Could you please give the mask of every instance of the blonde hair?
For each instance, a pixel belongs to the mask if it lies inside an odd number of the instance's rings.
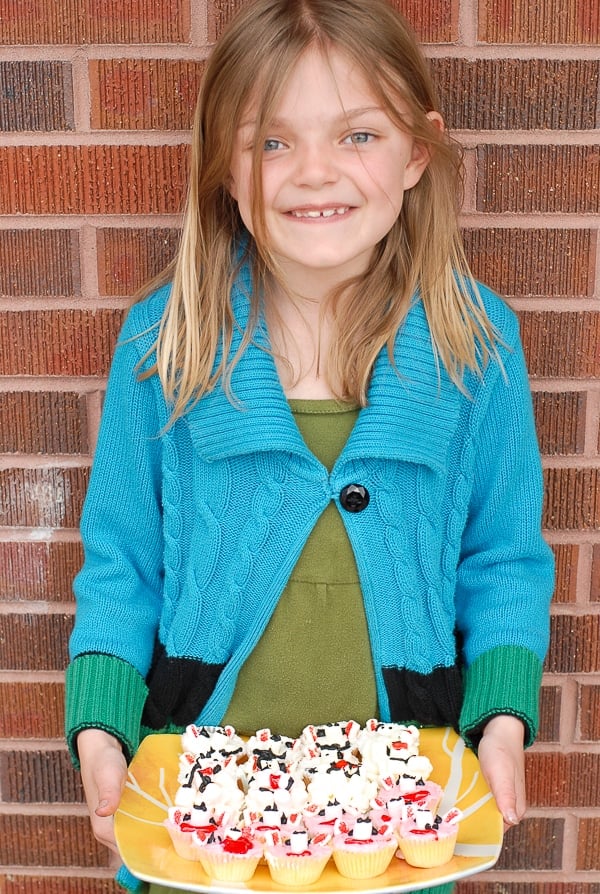
[[[371,371],[377,354],[386,345],[391,359],[395,336],[417,291],[427,314],[435,354],[459,388],[466,368],[480,371],[495,351],[495,333],[487,317],[463,251],[458,222],[463,157],[457,145],[431,123],[426,113],[439,109],[428,66],[407,23],[385,0],[255,0],[242,10],[212,51],[203,80],[194,119],[188,192],[180,245],[175,261],[150,287],[172,280],[171,295],[157,334],[155,363],[148,374],[158,372],[175,419],[220,381],[229,390],[232,370],[251,339],[258,318],[260,303],[270,279],[278,277],[277,265],[270,252],[262,205],[261,158],[266,130],[288,78],[302,54],[315,45],[326,56],[333,47],[354,61],[391,120],[427,149],[430,159],[418,183],[406,192],[401,213],[387,236],[377,245],[368,270],[359,278],[342,284],[331,297],[336,333],[327,360],[327,375],[338,396],[365,405]],[[236,132],[251,101],[258,104],[253,170],[253,238],[248,235],[227,187]],[[232,333],[236,324],[230,303],[231,289],[240,267],[239,250],[245,246],[244,259],[251,264],[253,283],[250,318],[239,351],[231,358]],[[398,105],[409,112],[400,116]]]

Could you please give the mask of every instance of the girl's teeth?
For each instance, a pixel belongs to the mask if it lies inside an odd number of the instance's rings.
[[[299,217],[304,217],[315,218],[324,217],[328,218],[337,214],[343,215],[348,210],[347,207],[342,207],[338,208],[332,208],[321,211],[317,210],[310,210],[293,212],[294,216]]]

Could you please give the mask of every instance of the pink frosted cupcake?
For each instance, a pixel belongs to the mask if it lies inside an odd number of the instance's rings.
[[[212,816],[207,810],[197,807],[187,811],[177,807],[171,807],[168,812],[168,816],[164,823],[177,854],[184,859],[197,861],[199,858],[197,848],[194,842],[194,837],[198,836],[202,841],[218,835],[219,827]]]
[[[400,826],[398,832],[398,841],[400,850],[407,863],[418,868],[430,868],[442,865],[450,861],[453,855],[456,842],[459,822],[462,817],[462,812],[455,807],[441,818],[425,808],[409,809],[409,816]]]
[[[383,834],[375,830],[370,819],[359,817],[351,831],[345,834],[335,836],[333,843],[333,857],[339,873],[346,878],[359,879],[366,879],[380,875],[386,871],[397,849],[396,839],[387,834]]]
[[[249,834],[238,829],[230,829],[220,841],[212,843],[198,843],[198,857],[205,872],[211,879],[227,882],[245,882],[251,879],[263,854],[263,848],[253,840]]]
[[[286,842],[266,847],[265,852],[265,857],[273,881],[278,884],[298,887],[312,884],[319,879],[332,853],[332,847],[326,843],[315,843],[314,839],[309,842],[308,832],[299,830],[294,832]]]

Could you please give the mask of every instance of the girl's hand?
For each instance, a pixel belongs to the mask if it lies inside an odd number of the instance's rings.
[[[93,834],[98,841],[118,854],[113,827],[113,817],[118,807],[127,776],[127,767],[121,746],[117,739],[102,730],[96,729],[86,729],[77,735],[77,746],[80,760],[82,780],[91,821]]]
[[[526,802],[524,765],[524,725],[518,718],[508,715],[497,715],[486,724],[478,750],[478,755],[482,772],[493,794],[499,809],[504,819],[505,828],[518,824],[525,814]]]

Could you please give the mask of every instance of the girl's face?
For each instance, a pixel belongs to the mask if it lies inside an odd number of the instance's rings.
[[[416,185],[428,161],[427,150],[394,124],[382,108],[358,68],[345,55],[333,49],[326,59],[318,49],[310,49],[300,58],[284,90],[263,146],[262,178],[265,218],[269,247],[281,267],[288,286],[301,295],[321,284],[326,288],[365,271],[377,243],[389,232],[400,212],[405,191]],[[255,135],[255,111],[251,106],[244,116],[234,144],[229,188],[247,228],[253,233],[252,206],[252,158]],[[431,121],[442,127],[440,117],[430,112]]]

